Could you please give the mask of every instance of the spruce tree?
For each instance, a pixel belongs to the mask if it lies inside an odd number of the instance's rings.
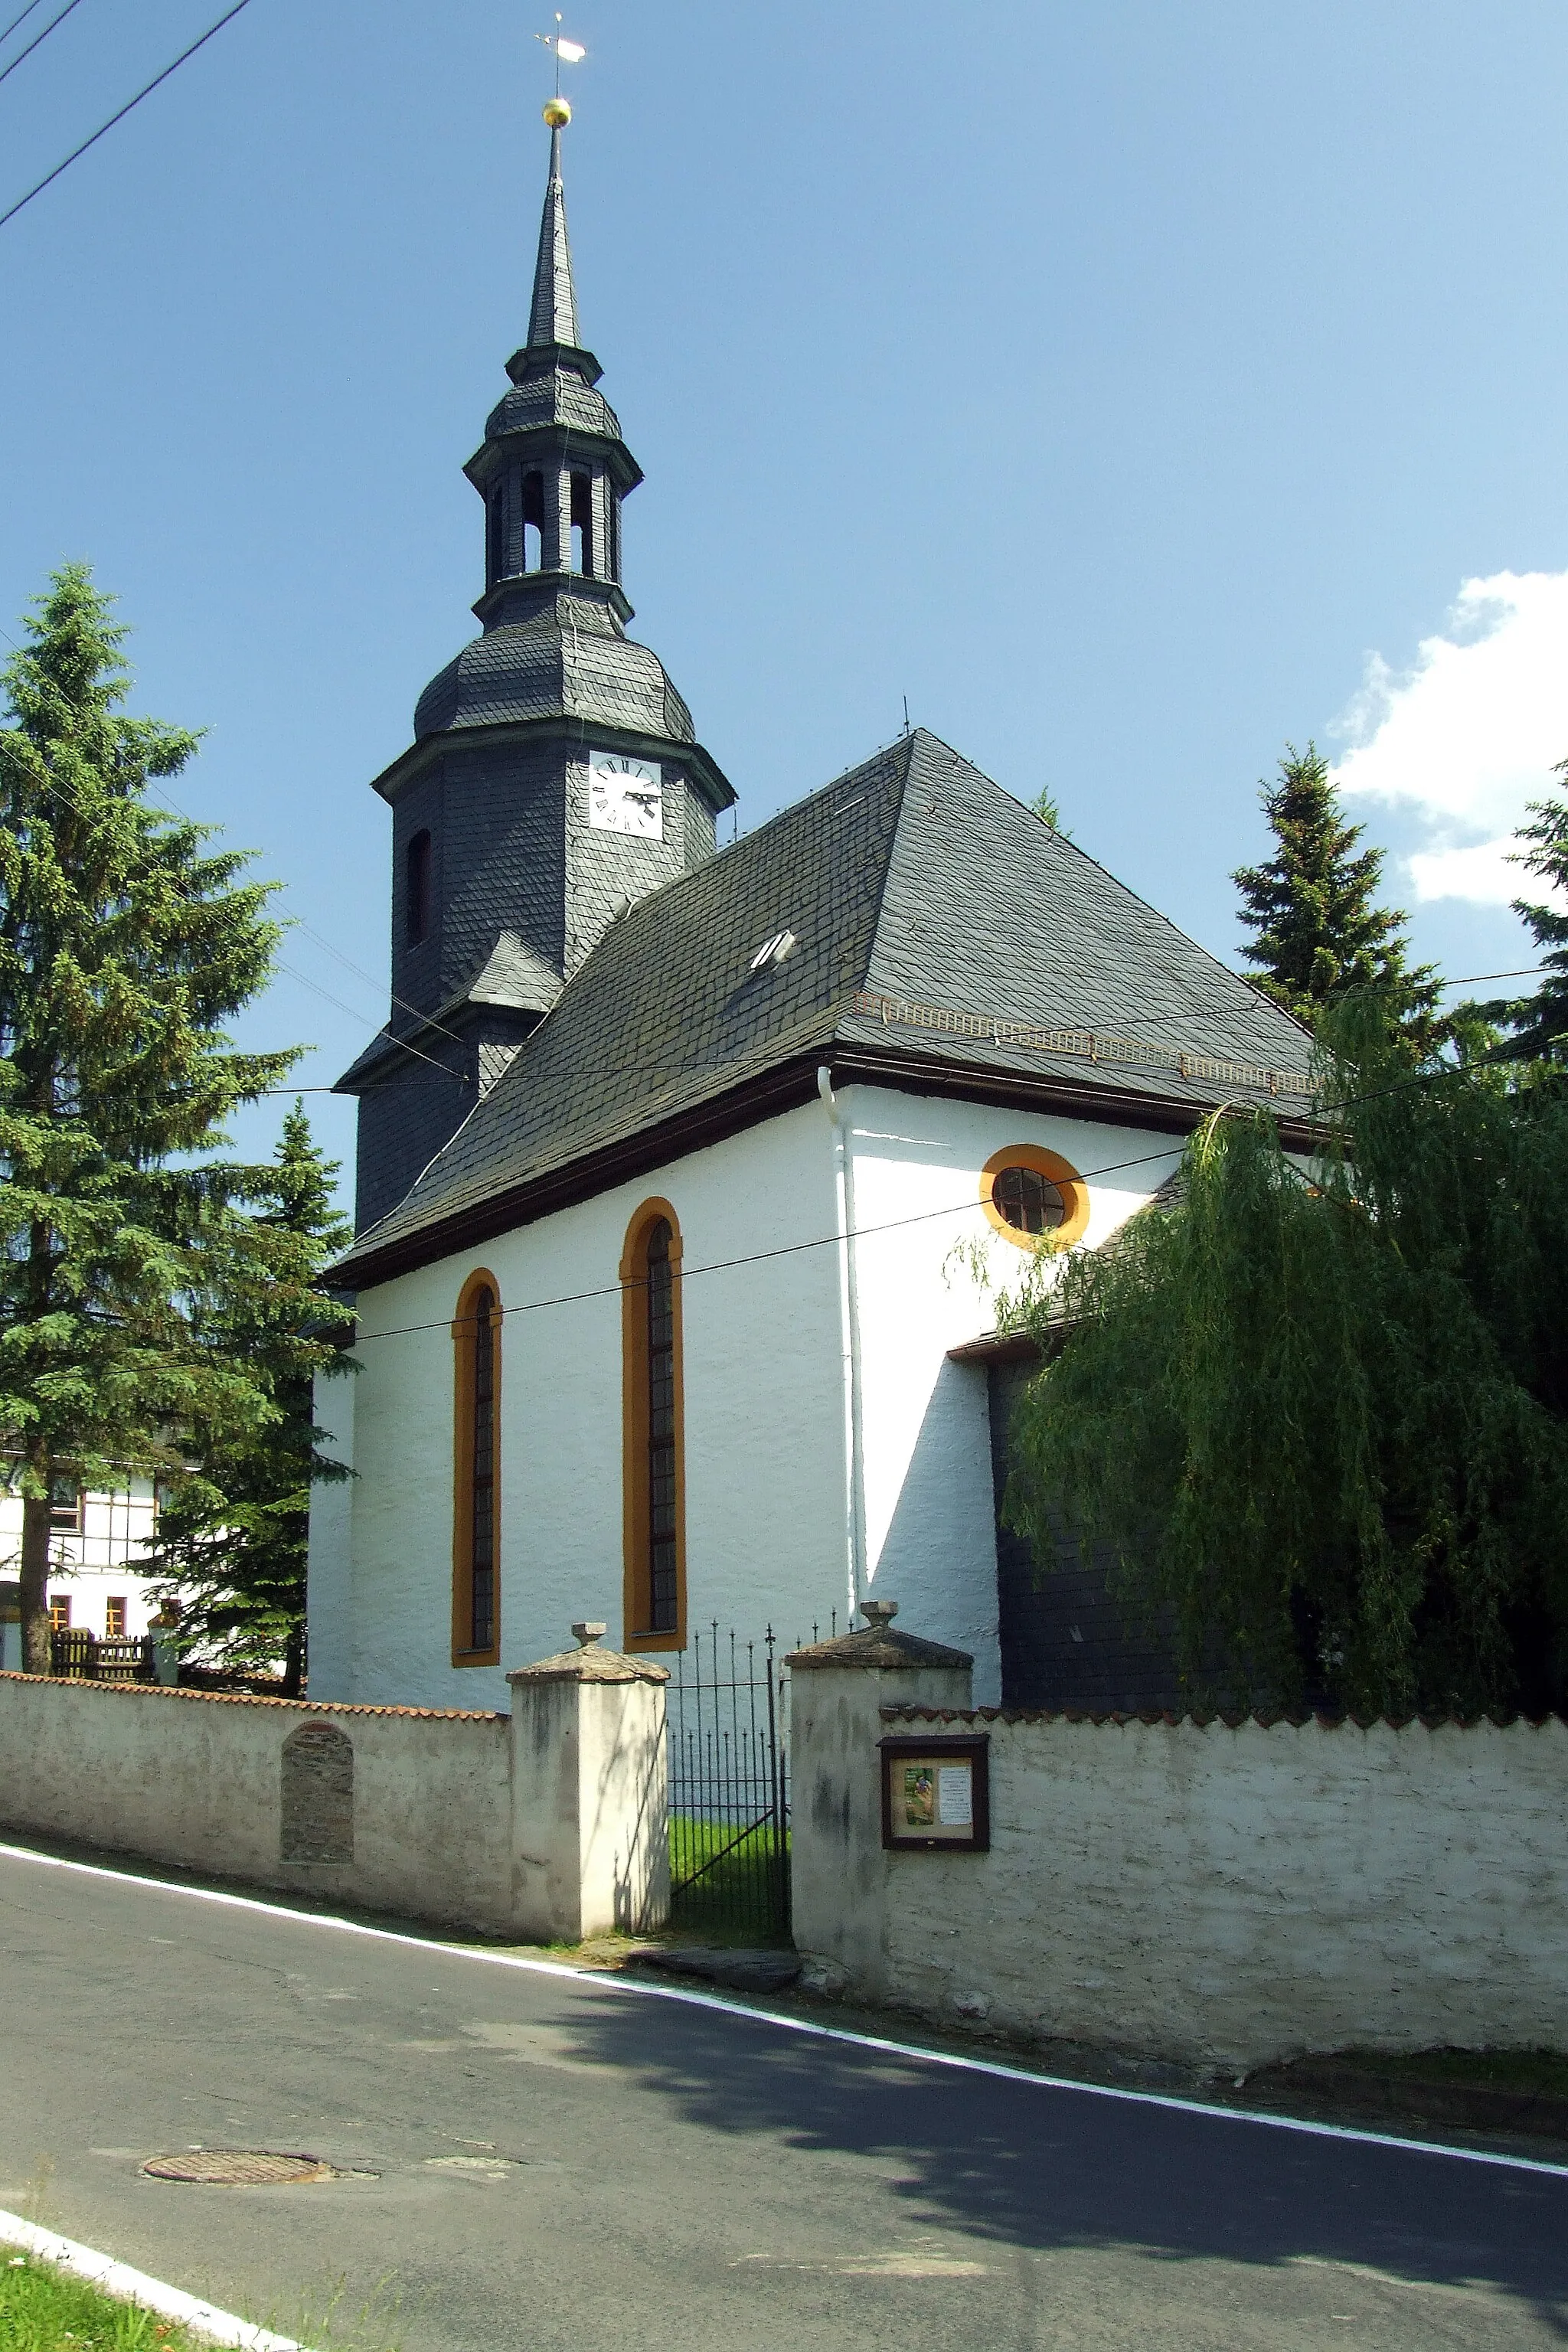
[[[178,1618],[180,1648],[231,1672],[282,1669],[286,1692],[297,1694],[302,1680],[310,1499],[312,1482],[350,1475],[321,1452],[313,1416],[313,1378],[320,1370],[345,1368],[340,1342],[352,1327],[352,1314],[317,1288],[323,1268],[346,1244],[353,1228],[334,1205],[337,1164],[323,1158],[299,1100],[286,1118],[274,1165],[257,1181],[251,1201],[252,1228],[239,1226],[210,1287],[211,1306],[199,1325],[199,1339],[220,1360],[242,1361],[276,1409],[277,1418],[214,1443],[197,1468],[179,1481],[160,1514],[155,1541],[166,1579],[162,1598]]]
[[[266,1263],[268,1236],[242,1210],[247,1173],[200,1159],[223,1144],[226,1115],[276,1086],[296,1055],[235,1051],[222,1027],[268,980],[278,933],[266,910],[270,886],[241,880],[245,856],[209,847],[210,831],[156,806],[156,784],[179,774],[197,746],[192,732],[122,712],[130,683],[119,655],[125,633],[83,565],[60,570],[26,623],[28,641],[1,673],[10,711],[0,740],[0,1421],[24,1505],[20,1565],[25,1666],[47,1673],[50,1499],[58,1480],[111,1488],[268,1421],[277,1410],[246,1366],[202,1345],[198,1329],[216,1268],[228,1257]]]
[[[1559,905],[1521,898],[1512,902],[1513,911],[1524,921],[1543,958],[1540,987],[1529,997],[1485,1008],[1491,1016],[1503,1022],[1521,1045],[1542,1060],[1561,1066],[1568,1060],[1568,913],[1563,909],[1568,901],[1568,800],[1551,798],[1529,803],[1530,822],[1521,827],[1517,837],[1525,846],[1514,856],[1529,873],[1564,894]],[[1567,760],[1552,772],[1568,778]]]
[[[1276,843],[1275,856],[1261,866],[1237,869],[1232,876],[1243,897],[1242,920],[1255,935],[1241,953],[1258,971],[1257,985],[1309,1026],[1327,1002],[1359,987],[1377,990],[1392,1030],[1415,1052],[1426,1051],[1446,1034],[1436,1013],[1439,985],[1432,965],[1408,966],[1404,914],[1376,906],[1384,855],[1378,848],[1357,849],[1364,829],[1347,822],[1331,780],[1327,762],[1310,741],[1303,753],[1288,744],[1277,783],[1260,785],[1260,798]]]

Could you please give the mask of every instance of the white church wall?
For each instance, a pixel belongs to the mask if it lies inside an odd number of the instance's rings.
[[[311,1691],[321,1698],[343,1697],[352,1685],[352,1603],[354,1483],[351,1480],[313,1485],[310,1495],[307,1605],[309,1633],[308,1672]],[[354,1457],[354,1420],[358,1379],[350,1372],[318,1377],[314,1390],[314,1418],[322,1433],[321,1452],[352,1466]]]
[[[1091,1213],[1085,1242],[1097,1246],[1150,1197],[1180,1160],[1181,1139],[1122,1127],[860,1087],[841,1090],[852,1143],[860,1339],[867,1570],[871,1591],[898,1601],[903,1621],[931,1637],[973,1654],[975,1704],[998,1705],[1001,1696],[994,1511],[986,1383],[982,1367],[949,1362],[946,1350],[992,1327],[994,1290],[1016,1285],[1026,1267],[1026,1253],[995,1233],[979,1208],[981,1169],[1005,1145],[1026,1142],[1057,1151],[1089,1181]],[[977,1243],[984,1264],[981,1279],[966,1258]]]
[[[560,1649],[573,1618],[600,1617],[623,1639],[620,1259],[628,1223],[640,1202],[660,1194],[675,1206],[682,1234],[688,1624],[761,1635],[770,1622],[785,1643],[846,1614],[847,1576],[837,1256],[831,1245],[768,1255],[833,1234],[834,1201],[828,1123],[815,1104],[687,1157],[661,1171],[360,1295],[354,1409],[356,1478],[350,1491],[352,1656],[311,1635],[311,1695],[422,1705],[506,1707],[505,1671]],[[464,1279],[479,1265],[494,1275],[503,1309],[500,1387],[500,1664],[491,1669],[450,1665],[453,1454],[451,1315]],[[322,1523],[324,1600],[332,1591],[331,1518]]]
[[[311,1692],[319,1699],[505,1708],[505,1672],[560,1648],[572,1618],[601,1617],[622,1642],[620,1254],[633,1211],[656,1193],[675,1206],[682,1232],[688,1630],[774,1631],[785,1646],[846,1618],[849,1579],[844,1368],[832,1127],[814,1102],[532,1224],[360,1295],[359,1376],[322,1390],[324,1424],[353,1423],[356,1480],[317,1494],[312,1508]],[[978,1703],[1001,1696],[986,1385],[977,1368],[949,1363],[946,1350],[991,1325],[994,1288],[1017,1280],[1026,1258],[981,1215],[980,1169],[1005,1144],[1026,1141],[1058,1150],[1090,1181],[1089,1244],[1098,1244],[1150,1196],[1180,1159],[1180,1139],[1148,1131],[850,1086],[838,1097],[850,1136],[861,1375],[865,1579],[927,1634],[973,1651]],[[455,1669],[450,1663],[452,1312],[464,1280],[481,1264],[495,1276],[501,1302],[500,1664]],[[982,1276],[953,1253],[959,1241],[981,1244]]]

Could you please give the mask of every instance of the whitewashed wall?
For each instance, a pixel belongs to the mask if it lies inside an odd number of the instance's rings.
[[[843,1324],[831,1123],[815,1102],[482,1246],[360,1294],[359,1377],[322,1386],[318,1415],[353,1453],[353,1486],[319,1492],[312,1509],[310,1690],[318,1697],[446,1706],[503,1706],[505,1670],[548,1646],[562,1622],[586,1610],[622,1634],[620,1251],[634,1209],[653,1193],[671,1200],[683,1231],[688,1622],[760,1633],[770,1622],[786,1644],[847,1616],[850,1579]],[[1093,1244],[1149,1197],[1180,1156],[1171,1137],[856,1087],[839,1093],[852,1153],[865,1439],[866,1580],[931,1635],[975,1652],[979,1696],[999,1696],[994,1523],[984,1375],[947,1362],[945,1350],[990,1326],[991,1300],[952,1250],[963,1238],[986,1244],[999,1281],[1016,1281],[1024,1257],[989,1227],[979,1208],[979,1170],[1008,1141],[1046,1144],[1086,1172],[1132,1160],[1143,1163],[1090,1183]],[[462,1669],[450,1665],[452,1311],[465,1278],[481,1263],[495,1276],[507,1315],[501,1338],[500,1666]]]
[[[794,1715],[795,1941],[844,1969],[853,1990],[931,2015],[980,2019],[1013,2032],[1205,2063],[1232,2072],[1314,2050],[1562,2046],[1568,2041],[1568,1727],[1561,1722],[1463,1727],[1115,1721],[908,1709],[910,1680],[830,1668],[796,1675]],[[986,1733],[990,1741],[991,1851],[885,1853],[880,1844],[877,1739],[887,1733]]]
[[[61,1682],[0,1675],[0,1825],[35,1834],[69,1839],[258,1884],[310,1890],[403,1913],[502,1929],[511,1924],[514,1874],[510,1792],[510,1722],[505,1715],[440,1716],[324,1709],[291,1702],[126,1685]],[[281,1859],[282,1747],[303,1725],[331,1723],[351,1741],[353,1758],[353,1860],[342,1864],[289,1864]]]
[[[554,1655],[513,1676],[511,1714],[362,1707],[0,1674],[0,1828],[75,1841],[245,1881],[543,1942],[659,1925],[668,1906],[663,1671],[589,1647]]]
[[[992,1327],[994,1303],[954,1244],[979,1245],[993,1290],[1015,1286],[1028,1268],[1029,1254],[994,1232],[979,1207],[980,1170],[1006,1143],[1030,1143],[1058,1151],[1086,1177],[1102,1167],[1112,1172],[1089,1183],[1091,1214],[1084,1245],[1096,1247],[1149,1198],[1180,1160],[1180,1141],[1139,1130],[863,1087],[844,1093],[852,1138],[865,1437],[865,1507],[869,1590],[898,1601],[903,1622],[973,1655],[976,1701],[994,1705],[1001,1699],[994,1501],[984,1369],[949,1362],[946,1350]]]

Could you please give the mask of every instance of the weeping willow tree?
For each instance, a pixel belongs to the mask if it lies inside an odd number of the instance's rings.
[[[1061,1524],[1110,1545],[1113,1585],[1128,1612],[1169,1631],[1195,1703],[1226,1692],[1284,1706],[1324,1696],[1359,1713],[1562,1704],[1568,1657],[1568,1088],[1559,1080],[1511,1090],[1498,1063],[1431,1060],[1415,1074],[1374,996],[1349,999],[1324,1021],[1321,1057],[1327,1132],[1309,1174],[1262,1112],[1216,1114],[1192,1140],[1178,1203],[1135,1217],[1113,1247],[1038,1265],[1010,1314],[1037,1328],[1047,1360],[1016,1408],[1008,1515],[1048,1571]]]

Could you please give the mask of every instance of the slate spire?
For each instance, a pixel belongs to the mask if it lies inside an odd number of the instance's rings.
[[[579,349],[578,321],[564,202],[561,146],[561,125],[552,123],[550,171],[542,219],[527,344],[530,350],[552,345]]]

